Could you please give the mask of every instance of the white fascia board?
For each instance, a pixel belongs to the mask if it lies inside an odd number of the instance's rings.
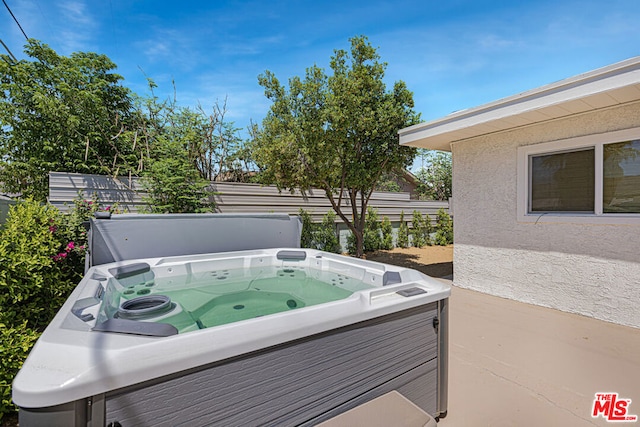
[[[408,145],[449,151],[451,142],[485,134],[487,134],[487,124],[498,130],[504,130],[519,127],[513,123],[528,113],[536,112],[539,118],[529,124],[536,123],[568,115],[570,110],[562,107],[578,100],[629,88],[629,96],[636,99],[625,99],[625,103],[640,99],[640,94],[634,86],[640,84],[640,56],[628,60],[519,94],[477,107],[453,113],[440,119],[404,128],[399,131],[401,145]],[[619,103],[612,99],[612,105]],[[602,107],[593,107],[594,110]]]

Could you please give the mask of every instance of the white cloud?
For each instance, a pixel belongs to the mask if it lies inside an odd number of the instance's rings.
[[[77,1],[67,1],[58,3],[58,6],[61,10],[63,19],[69,24],[86,27],[98,25],[96,21],[87,10],[86,6],[84,3]]]
[[[87,9],[85,3],[78,1],[65,1],[65,2],[56,3],[59,11],[59,16],[51,20],[51,24],[56,32],[55,37],[57,43],[60,47],[60,54],[69,54],[75,51],[95,50],[93,41],[100,27],[99,23]]]
[[[231,41],[225,41],[217,45],[217,48],[222,54],[232,56],[256,55],[262,53],[266,50],[278,45],[286,44],[286,38],[281,35],[269,35],[271,36],[259,37],[247,37],[237,38]]]
[[[509,49],[517,44],[514,40],[510,40],[496,34],[487,34],[485,35],[480,35],[477,40],[478,45],[482,48],[488,50],[493,51],[500,50]]]

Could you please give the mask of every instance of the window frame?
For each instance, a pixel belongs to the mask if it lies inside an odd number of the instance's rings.
[[[640,127],[629,129],[560,140],[517,147],[517,222],[549,222],[607,224],[640,224],[640,213],[603,213],[603,185],[604,178],[603,149],[604,145],[608,144],[640,139]],[[594,175],[595,179],[594,204],[594,212],[529,212],[530,200],[530,158],[534,156],[576,151],[589,148],[594,148],[595,164]]]

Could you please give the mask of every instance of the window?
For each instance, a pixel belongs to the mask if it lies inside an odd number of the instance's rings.
[[[635,140],[603,145],[603,166],[604,170],[603,183],[603,213],[640,213],[640,140]]]
[[[636,223],[640,222],[640,128],[527,146],[518,148],[518,220],[523,221],[570,221],[587,222]]]
[[[594,212],[595,187],[594,182],[594,148],[554,154],[530,156],[530,192],[531,196],[529,208],[530,212]]]

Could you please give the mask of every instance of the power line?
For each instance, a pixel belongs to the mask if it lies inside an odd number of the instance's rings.
[[[13,13],[8,5],[5,0],[2,0],[3,3],[16,23],[20,29],[26,40],[28,40],[28,37],[23,29],[21,25]]]
[[[8,52],[9,56],[13,61],[18,62],[15,56],[10,50],[6,44],[0,39],[0,42],[7,52]]]

